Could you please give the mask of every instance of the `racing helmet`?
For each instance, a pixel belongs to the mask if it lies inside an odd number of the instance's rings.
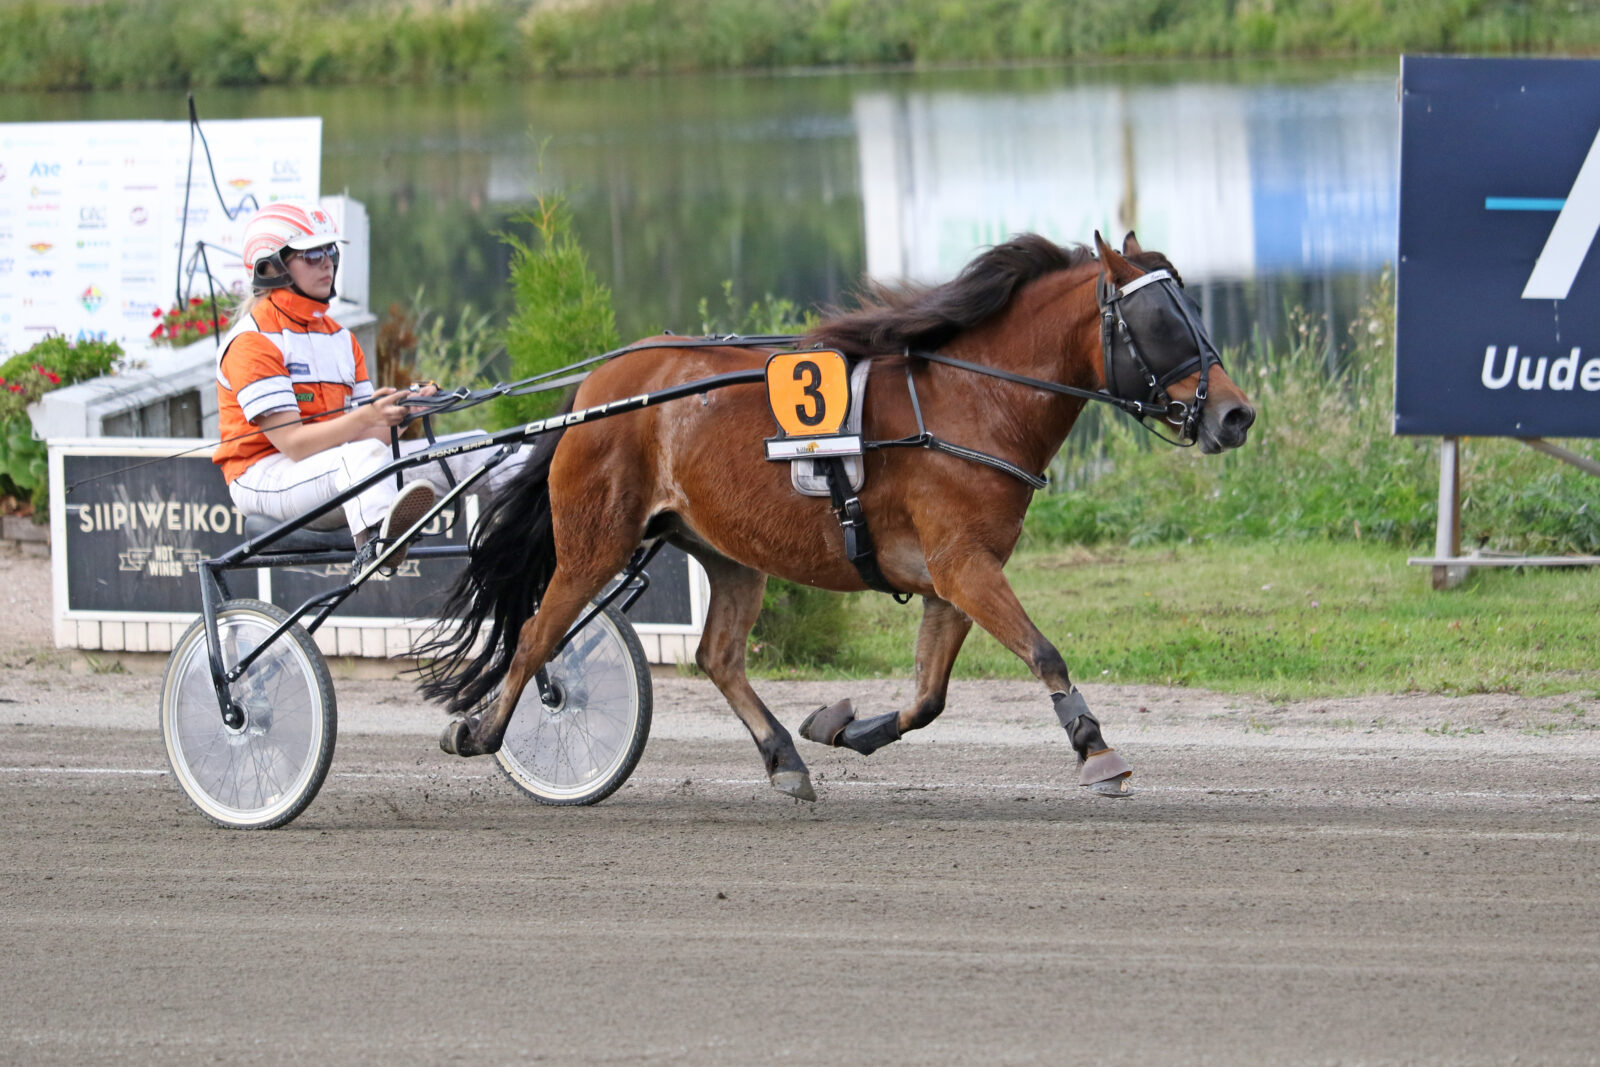
[[[245,227],[243,257],[252,270],[252,289],[259,292],[293,286],[282,256],[283,250],[306,250],[343,242],[331,215],[315,203],[303,200],[283,200],[273,202],[258,210]]]

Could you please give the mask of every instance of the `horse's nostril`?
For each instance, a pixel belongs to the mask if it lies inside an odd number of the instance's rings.
[[[1241,404],[1231,409],[1224,414],[1222,421],[1225,430],[1231,433],[1243,434],[1252,426],[1255,419],[1255,413],[1253,408],[1245,404]]]

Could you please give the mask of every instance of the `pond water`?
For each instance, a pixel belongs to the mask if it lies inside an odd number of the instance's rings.
[[[1167,252],[1198,296],[1220,344],[1281,335],[1289,306],[1326,314],[1338,335],[1396,246],[1398,148],[1397,61],[1305,64],[1091,64],[1025,68],[620,79],[435,87],[342,87],[200,92],[201,119],[309,115],[323,116],[323,190],[348,193],[367,204],[373,230],[372,303],[379,311],[424,287],[428,306],[450,313],[468,304],[501,318],[510,306],[503,231],[528,231],[518,219],[542,193],[562,193],[595,273],[611,287],[624,339],[664,329],[698,331],[703,299],[727,326],[726,282],[740,305],[772,293],[807,306],[846,301],[863,276],[933,282],[948,278],[984,245],[1032,229],[1065,243],[1136,229],[1143,245]],[[0,121],[183,118],[178,93],[8,94],[0,101]]]

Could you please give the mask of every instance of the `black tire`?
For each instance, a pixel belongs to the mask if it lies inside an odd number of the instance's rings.
[[[629,778],[642,754],[648,737],[652,706],[651,674],[641,644],[630,623],[615,608],[606,607],[545,667],[557,696],[554,705],[545,705],[535,683],[529,683],[512,717],[496,759],[510,781],[541,804],[563,806],[594,804],[606,798]]]
[[[237,829],[272,829],[291,822],[311,803],[326,778],[336,741],[336,708],[333,686],[325,661],[310,635],[298,625],[291,627],[231,687],[232,698],[244,709],[246,720],[238,731],[224,725],[210,673],[203,618],[189,627],[171,653],[161,693],[160,726],[171,773],[198,811],[217,825]],[[256,648],[289,616],[277,606],[251,599],[234,599],[222,604],[217,619],[225,669]]]

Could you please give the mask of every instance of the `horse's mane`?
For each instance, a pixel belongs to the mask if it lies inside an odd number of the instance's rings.
[[[901,352],[905,347],[936,349],[959,332],[977,325],[1005,307],[1022,286],[1048,273],[1070,269],[1094,261],[1093,251],[1084,246],[1063,247],[1037,234],[1023,234],[987,250],[966,265],[954,280],[940,285],[892,287],[872,284],[857,310],[832,313],[806,335],[805,341],[860,356]]]

